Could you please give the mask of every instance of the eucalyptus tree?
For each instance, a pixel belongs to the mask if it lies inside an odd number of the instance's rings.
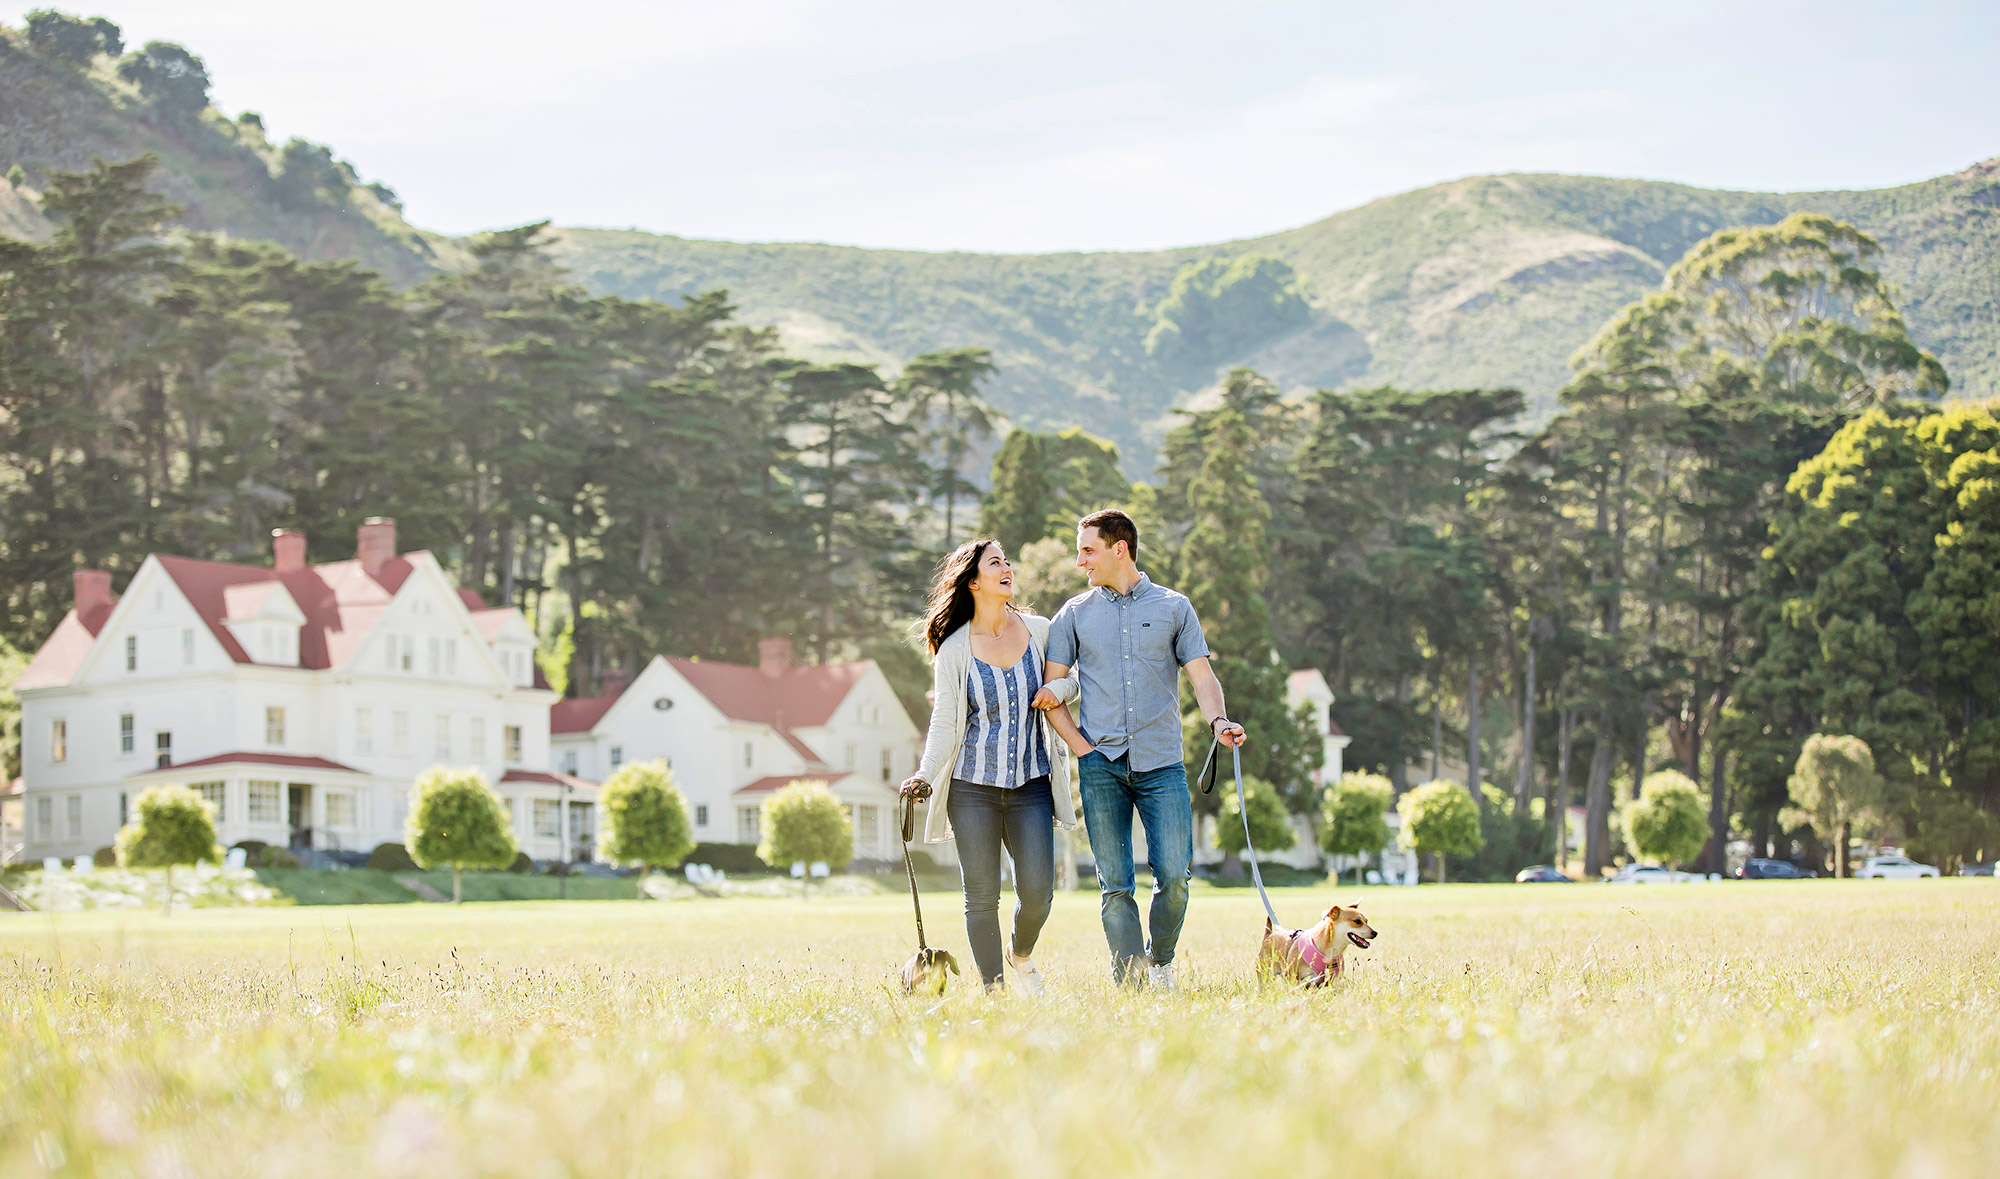
[[[964,460],[974,440],[992,436],[997,413],[976,394],[979,383],[997,371],[989,349],[970,347],[919,355],[906,364],[892,391],[908,422],[912,424],[924,449],[940,458],[930,496],[944,499],[944,549],[950,549],[955,542],[955,503],[961,491],[974,490],[963,478]]]

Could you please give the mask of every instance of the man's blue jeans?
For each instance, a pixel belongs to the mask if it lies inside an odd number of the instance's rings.
[[[1114,975],[1121,982],[1136,967],[1173,961],[1187,906],[1193,854],[1193,814],[1184,765],[1178,763],[1142,772],[1131,771],[1127,755],[1114,760],[1095,750],[1079,759],[1082,803],[1101,893],[1101,919],[1113,961]],[[1154,884],[1147,927],[1143,930],[1134,896],[1135,878],[1131,832],[1135,808],[1144,831]]]

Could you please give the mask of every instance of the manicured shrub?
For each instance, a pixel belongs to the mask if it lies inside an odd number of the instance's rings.
[[[1438,881],[1444,882],[1447,855],[1472,855],[1484,845],[1479,808],[1462,784],[1437,779],[1413,789],[1397,804],[1402,823],[1400,839],[1404,846],[1421,854],[1437,855]]]
[[[680,864],[695,847],[685,799],[674,785],[671,770],[663,760],[625,765],[600,787],[597,857],[608,863],[640,867],[642,878],[654,868],[671,868]],[[638,887],[644,896],[643,879]]]
[[[449,864],[453,872],[453,903],[462,903],[461,875],[464,869],[503,869],[513,863],[518,851],[504,804],[476,769],[435,767],[417,779],[412,788],[405,843],[415,864],[426,869]]]
[[[796,862],[825,862],[832,868],[843,867],[853,859],[853,834],[844,808],[823,780],[796,780],[776,792],[763,803],[761,820],[762,840],[756,852],[759,858],[783,871]]]
[[[683,863],[704,864],[729,873],[750,874],[770,871],[772,867],[757,857],[756,847],[744,844],[704,842],[697,843],[692,851],[684,858]]]
[[[1343,774],[1327,794],[1322,809],[1321,849],[1330,855],[1358,857],[1355,867],[1356,883],[1360,883],[1366,855],[1380,852],[1389,843],[1390,833],[1385,815],[1391,804],[1393,788],[1387,777],[1365,772],[1351,771]]]
[[[174,887],[173,874],[176,866],[221,861],[222,853],[216,844],[211,803],[183,785],[156,785],[143,790],[136,801],[134,821],[119,831],[116,844],[120,864],[137,868],[161,867],[166,869],[166,910],[170,913]]]
[[[404,844],[397,842],[385,842],[377,845],[371,852],[368,861],[368,868],[384,871],[399,872],[415,871],[417,867]]]

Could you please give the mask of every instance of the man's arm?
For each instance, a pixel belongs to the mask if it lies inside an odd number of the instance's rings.
[[[1076,699],[1080,691],[1080,686],[1077,680],[1070,675],[1070,666],[1047,660],[1044,668],[1043,685],[1031,700],[1031,707],[1045,711],[1065,706]]]
[[[1206,655],[1188,661],[1184,667],[1199,706],[1213,734],[1224,744],[1234,747],[1244,743],[1246,735],[1243,725],[1227,719],[1223,690]]]

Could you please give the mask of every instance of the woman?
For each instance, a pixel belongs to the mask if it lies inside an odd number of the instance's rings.
[[[999,543],[981,538],[962,545],[940,563],[929,597],[924,639],[934,662],[933,710],[919,772],[901,785],[904,797],[932,798],[924,833],[925,843],[956,839],[964,890],[967,934],[976,966],[989,989],[1004,986],[1005,966],[1011,964],[1025,991],[1038,994],[1043,983],[1031,955],[1052,903],[1054,883],[1053,829],[1075,825],[1067,761],[1047,734],[1050,727],[1079,755],[1090,748],[1065,708],[1039,713],[1029,703],[1041,685],[1049,620],[1014,608],[1014,574]],[[999,914],[1002,847],[1013,856],[1017,902],[1011,946],[1003,954]]]

